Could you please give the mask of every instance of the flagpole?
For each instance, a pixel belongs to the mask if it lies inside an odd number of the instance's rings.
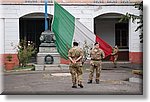
[[[51,30],[52,32],[52,27],[54,19],[54,12],[55,8],[54,10],[55,6],[54,8],[55,3],[54,5],[55,0],[53,0],[53,16],[51,26]]]
[[[48,18],[47,10],[47,6],[48,0],[45,0],[45,17],[44,15],[45,19],[45,31],[48,30],[48,23],[47,16]]]

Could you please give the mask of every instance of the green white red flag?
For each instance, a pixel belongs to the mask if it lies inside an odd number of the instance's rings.
[[[97,42],[100,44],[100,48],[104,51],[106,57],[111,54],[112,50],[112,47],[103,40],[98,36],[96,35],[92,32],[80,22],[60,5],[55,1],[54,2],[54,13],[52,27],[52,31],[54,32],[56,39],[56,44],[57,50],[61,56],[62,57],[66,59],[68,59],[68,50],[72,47],[72,43],[75,41],[78,42],[80,47],[83,48],[83,47],[85,43],[90,46]]]

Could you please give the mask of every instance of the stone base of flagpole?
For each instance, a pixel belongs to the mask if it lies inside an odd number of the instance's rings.
[[[41,65],[44,64],[60,64],[60,57],[59,53],[38,53],[37,56],[37,64]]]
[[[58,52],[57,51],[55,44],[55,40],[54,33],[48,30],[43,32],[42,33],[40,39],[41,43],[39,49],[39,53],[37,55],[37,63],[35,65],[35,70],[57,70],[61,68],[60,65],[60,56]]]
[[[63,64],[51,64],[53,65],[43,64],[44,65],[35,64],[34,67],[35,65],[35,70],[38,71],[43,71],[54,70],[58,71],[67,70],[69,69],[69,65]]]
[[[61,69],[60,60],[60,55],[57,53],[38,53],[37,56],[37,64],[35,64],[35,70],[57,70]]]

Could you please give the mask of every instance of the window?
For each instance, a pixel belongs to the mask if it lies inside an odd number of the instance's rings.
[[[94,3],[103,3],[103,0],[94,0]]]
[[[115,25],[115,44],[119,46],[119,48],[124,48],[124,49],[128,48],[128,23],[118,23],[116,24]]]
[[[130,3],[130,0],[122,0],[121,3]]]
[[[107,0],[107,3],[117,3],[117,0]]]

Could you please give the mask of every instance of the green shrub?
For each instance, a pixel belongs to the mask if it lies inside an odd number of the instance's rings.
[[[6,57],[7,59],[7,61],[12,61],[12,57],[13,58],[11,54],[10,54]]]
[[[32,44],[28,44],[26,40],[21,40],[21,41],[18,47],[18,52],[19,66],[25,67],[29,61],[29,60],[32,56],[32,55],[36,53],[36,47],[35,49],[33,42]]]

